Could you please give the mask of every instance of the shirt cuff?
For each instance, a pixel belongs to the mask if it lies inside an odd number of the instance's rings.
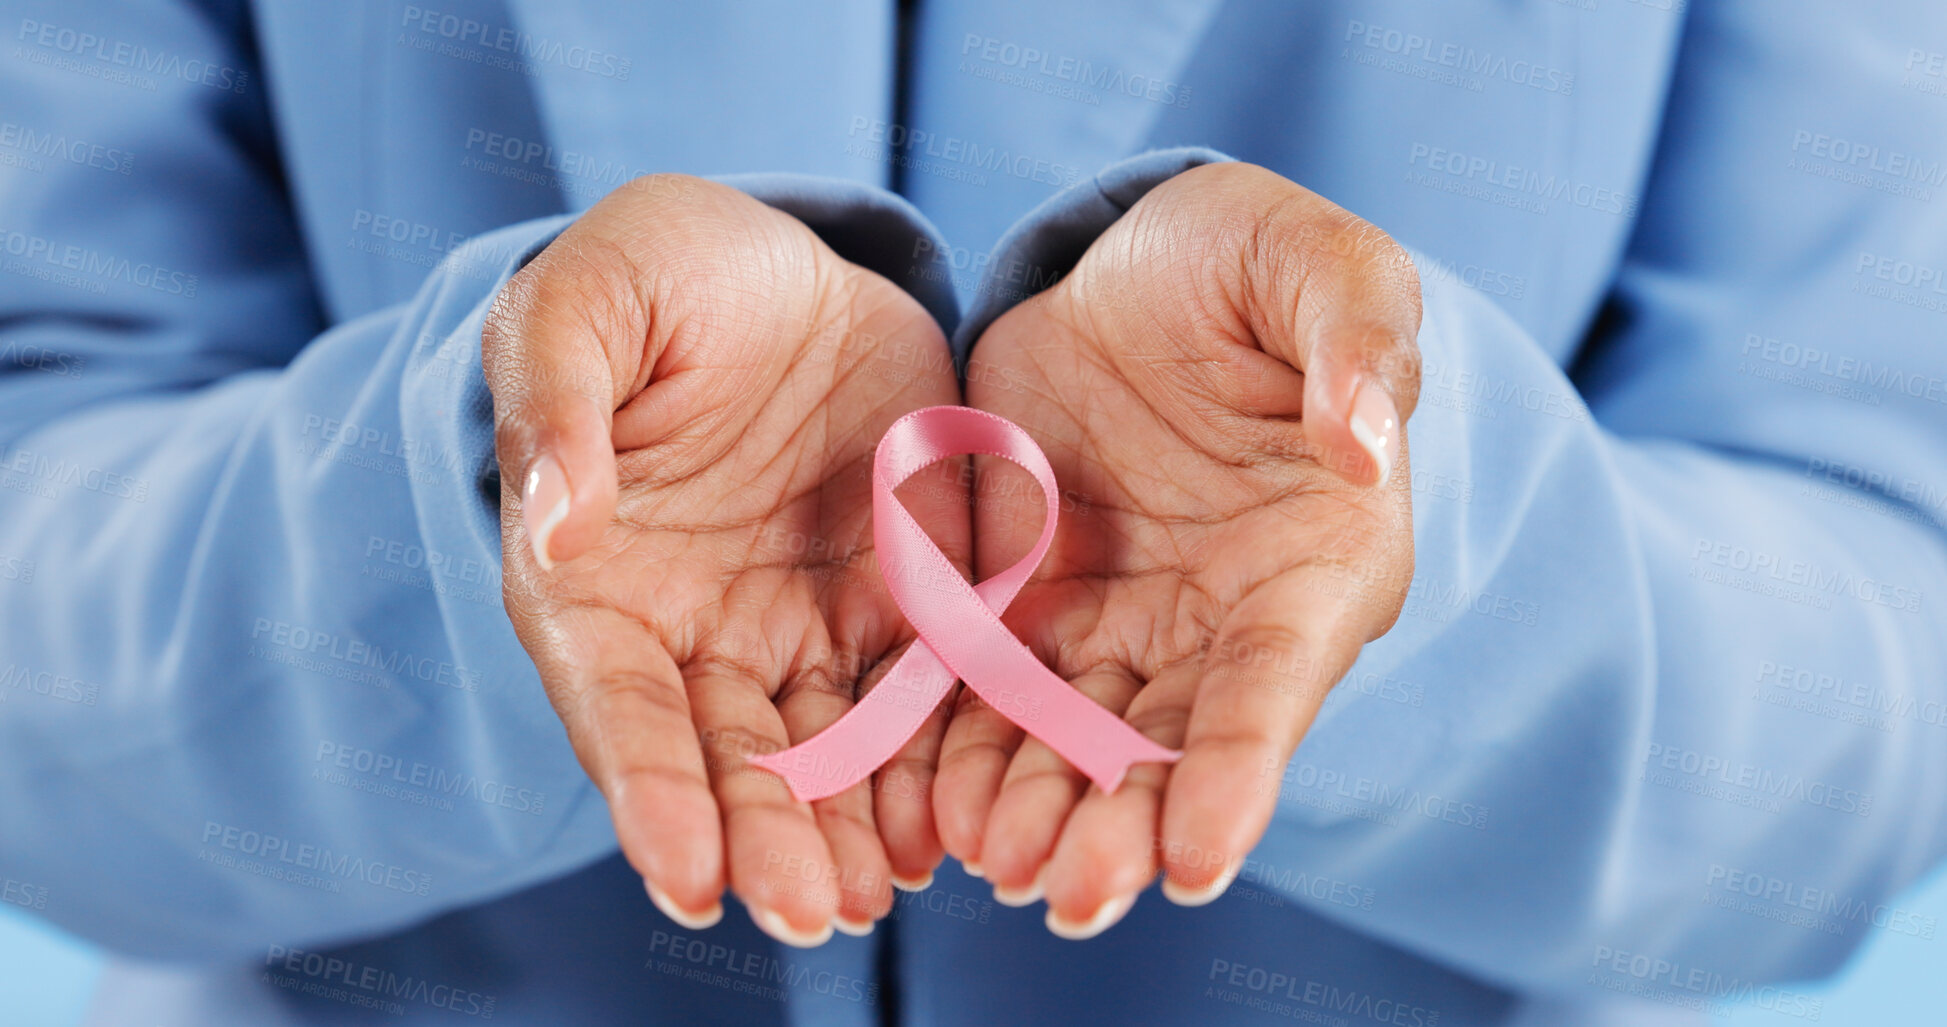
[[[1208,147],[1186,147],[1149,151],[1125,159],[1049,198],[1011,226],[998,242],[983,269],[969,311],[951,337],[956,363],[964,369],[969,352],[984,330],[1010,308],[1058,282],[1077,263],[1094,240],[1158,184],[1195,167],[1234,159]]]

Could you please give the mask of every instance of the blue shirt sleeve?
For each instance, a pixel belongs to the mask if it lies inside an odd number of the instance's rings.
[[[446,256],[411,300],[324,330],[280,174],[272,130],[239,10],[153,5],[115,14],[114,34],[207,70],[132,90],[47,63],[0,61],[9,119],[103,147],[100,162],[58,161],[7,176],[0,285],[0,645],[0,872],[44,890],[43,916],[125,954],[162,959],[260,958],[266,944],[313,945],[382,933],[557,877],[615,851],[606,805],[584,775],[501,606],[498,475],[479,349],[482,322],[500,286],[568,223],[548,217],[477,237]],[[908,204],[874,187],[776,174],[732,179],[741,188],[807,220],[840,252],[894,274],[950,329],[956,314],[939,238]],[[47,31],[85,33],[99,13],[73,8]]]
[[[1450,279],[1426,285],[1421,398],[1411,425],[1418,565],[1398,628],[1369,649],[1296,757],[1268,850],[1365,881],[1399,898],[1358,921],[1364,928],[1502,984],[1584,998],[1645,986],[1672,994],[1831,974],[1872,930],[1927,937],[1935,927],[1898,906],[1896,894],[1947,856],[1947,613],[1939,587],[1947,578],[1947,383],[1937,344],[1947,292],[1918,269],[1947,267],[1947,213],[1910,193],[1939,187],[1938,149],[1947,107],[1898,83],[1914,12],[1892,4],[1866,13],[1795,5],[1792,18],[1740,5],[1692,5],[1643,209],[1607,305],[1566,373],[1488,299]],[[1383,794],[1395,825],[1343,815],[1321,798],[1367,812]]]
[[[1946,579],[1947,373],[1934,350],[1947,300],[1947,216],[1896,191],[1847,185],[1854,170],[1802,166],[1832,139],[1800,126],[1794,97],[1830,110],[1831,131],[1926,153],[1942,121],[1875,116],[1858,87],[1905,57],[1890,26],[1831,13],[1812,27],[1697,16],[1639,227],[1618,268],[1612,302],[1568,370],[1491,301],[1450,276],[1424,275],[1423,384],[1410,427],[1417,565],[1397,627],[1366,649],[1280,777],[1280,812],[1241,877],[1359,929],[1509,988],[1585,1002],[1645,988],[1679,994],[1830,974],[1873,928],[1930,937],[1935,926],[1897,908],[1892,897],[1947,855],[1947,812],[1937,783],[1947,775],[1947,630],[1937,584]],[[1053,198],[1005,235],[957,341],[963,351],[1023,289],[1008,289],[1008,267],[1062,268],[1152,185],[1216,153],[1182,150],[1140,154]],[[1352,882],[1389,900],[1358,909],[1289,884],[1321,879]],[[1820,31],[1856,42],[1805,61],[1803,42]],[[1768,37],[1762,60],[1746,60],[1752,31]]]
[[[9,119],[101,160],[52,160],[7,172],[0,303],[0,561],[17,571],[0,584],[0,867],[45,889],[47,918],[108,947],[157,959],[245,956],[278,937],[338,938],[396,926],[569,870],[614,844],[606,821],[499,607],[499,531],[484,483],[495,473],[478,360],[479,323],[498,284],[562,224],[543,220],[482,237],[449,256],[412,301],[324,331],[282,181],[270,119],[237,6],[146,5],[112,15],[77,7],[9,29],[54,41],[33,51],[71,55],[67,62],[0,61]],[[102,76],[137,73],[90,51],[131,39],[158,55],[142,89]]]

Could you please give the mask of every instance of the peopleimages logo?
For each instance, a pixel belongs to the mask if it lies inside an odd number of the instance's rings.
[[[0,122],[0,147],[24,154],[127,175],[133,169],[133,155],[130,151],[89,142],[57,132],[41,132],[14,122]]]
[[[100,690],[99,684],[85,681],[66,675],[44,670],[37,671],[16,663],[0,667],[0,701],[4,701],[10,692],[32,694],[85,706],[97,706]]]
[[[1736,789],[1770,799],[1788,799],[1860,817],[1869,816],[1874,804],[1874,795],[1806,777],[1652,741],[1643,760],[1646,774],[1661,770],[1677,772],[1697,782]],[[1671,785],[1667,775],[1650,777],[1651,782],[1701,794],[1695,789]],[[1765,806],[1769,811],[1776,812],[1775,806]],[[1713,793],[1706,797],[1722,797]]]
[[[1003,147],[985,145],[957,136],[942,134],[863,116],[854,116],[850,122],[848,135],[887,147],[895,155],[907,158],[924,157],[976,170],[1006,175],[1037,183],[1066,187],[1081,181],[1082,169],[1015,152]]]
[[[1816,1021],[1822,1013],[1822,1000],[1793,990],[1727,976],[1714,970],[1600,944],[1594,951],[1589,982],[1603,988],[1661,1002],[1717,1013],[1741,1004],[1773,1012]]]
[[[12,367],[37,370],[61,377],[78,377],[89,361],[85,355],[63,353],[30,343],[9,342],[0,349],[0,367]]]
[[[368,860],[312,844],[294,842],[280,836],[211,821],[206,823],[202,836],[202,843],[267,862],[273,866],[282,865],[336,880],[358,880],[374,886],[422,896],[428,894],[432,880],[429,874],[378,861]]]
[[[1353,20],[1348,22],[1342,41],[1356,44],[1366,49],[1485,79],[1496,79],[1546,92],[1568,95],[1573,93],[1576,77],[1573,72],[1522,59],[1515,59],[1470,47],[1384,26]]]
[[[23,18],[16,39],[44,50],[101,64],[239,93],[244,92],[249,81],[249,72],[203,59],[185,58],[169,52],[116,41],[96,34]],[[74,70],[87,70],[85,65]]]
[[[626,82],[632,69],[632,59],[585,46],[532,35],[503,25],[495,25],[434,9],[407,4],[402,10],[401,27],[418,33],[418,37],[406,36],[399,41],[418,49],[435,51],[448,56],[518,71],[530,71],[521,62],[547,64]],[[478,48],[469,52],[460,46]]]
[[[324,740],[319,745],[313,760],[322,766],[350,772],[377,781],[420,789],[437,795],[470,799],[486,805],[537,815],[543,812],[545,797],[542,793],[470,774],[453,772],[426,763],[347,744]]]
[[[699,984],[780,1002],[786,999],[786,988],[865,1005],[875,1005],[879,999],[879,983],[807,966],[760,951],[742,950],[728,945],[661,930],[654,930],[644,968]]]
[[[30,909],[45,909],[49,893],[46,888],[8,878],[0,882],[0,901]]]
[[[1409,166],[1440,173],[1457,180],[1502,189],[1533,201],[1561,201],[1596,212],[1635,218],[1638,205],[1636,197],[1613,189],[1536,171],[1489,158],[1422,143],[1415,143],[1410,146]],[[1536,213],[1547,213],[1544,207]]]
[[[1930,940],[1934,937],[1938,925],[1935,917],[1881,903],[1873,903],[1841,895],[1830,889],[1815,887],[1738,868],[1712,863],[1705,886],[1846,922],[1865,924],[1895,933]]]
[[[72,272],[102,281],[115,281],[171,295],[193,298],[196,294],[198,276],[155,264],[107,254],[91,248],[72,244],[64,244],[36,235],[0,227],[0,253],[18,259],[19,267],[10,270],[30,270],[37,267]]]
[[[1439,1011],[1384,996],[1306,978],[1300,974],[1293,974],[1220,958],[1212,958],[1204,996],[1299,1020],[1309,1020],[1318,1012],[1402,1027],[1436,1027],[1442,1018]],[[1247,995],[1285,1000],[1278,1008],[1248,1000]],[[1218,988],[1239,989],[1241,993],[1225,993]]]
[[[1947,184],[1947,163],[1870,144],[1806,130],[1795,130],[1791,147],[1793,153],[1808,153],[1813,157],[1836,164],[1849,166],[1899,179],[1918,182],[1937,187]]]
[[[1698,567],[1713,567],[1750,575],[1755,578],[1801,589],[1813,594],[1848,597],[1866,603],[1917,613],[1922,607],[1924,592],[1916,587],[1888,584],[1874,579],[1765,551],[1716,540],[1698,538],[1692,549],[1693,578]]]
[[[1947,404],[1947,379],[1937,375],[1913,371],[1869,359],[1746,332],[1740,351],[1742,356],[1839,382],[1854,384],[1889,393],[1898,393],[1930,402]]]
[[[274,944],[268,948],[264,966],[280,978],[269,981],[279,987],[402,1015],[405,1002],[414,1002],[431,1007],[492,1020],[497,1003],[495,996],[333,956]]]
[[[255,619],[250,637],[254,643],[264,643],[292,653],[326,657],[350,667],[369,668],[402,681],[417,680],[468,692],[478,692],[482,679],[480,672],[446,661],[396,648],[391,649],[336,633],[261,617]]]
[[[1131,74],[1113,66],[1098,66],[1086,59],[1050,53],[1041,49],[969,32],[963,37],[962,58],[972,57],[984,64],[1062,83],[1123,95],[1181,109],[1188,106],[1191,90],[1180,83],[1140,74]],[[1078,94],[1075,99],[1094,100],[1089,94]]]
[[[1810,703],[1805,708],[1813,712],[1834,712],[1837,718],[1887,729],[1883,717],[1913,721],[1936,727],[1947,727],[1947,702],[1930,698],[1923,701],[1867,681],[1859,681],[1762,659],[1758,665],[1755,682],[1760,687],[1757,697],[1762,697],[1764,687],[1802,697]],[[1788,702],[1779,702],[1774,705],[1793,705]]]
[[[16,475],[25,484],[42,483],[78,488],[112,498],[145,503],[151,487],[146,480],[48,454],[24,449],[8,450],[0,446],[0,480]],[[46,498],[54,498],[55,492],[50,490],[44,494]]]

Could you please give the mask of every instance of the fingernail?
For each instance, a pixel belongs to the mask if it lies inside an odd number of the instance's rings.
[[[917,892],[931,886],[934,881],[934,872],[929,870],[920,878],[902,878],[896,875],[891,875],[891,882],[895,887],[907,892]]]
[[[780,914],[767,908],[752,906],[748,909],[754,923],[769,936],[788,945],[801,948],[815,948],[827,942],[833,934],[833,924],[828,920],[819,931],[809,932],[795,928]]]
[[[1209,904],[1222,896],[1237,876],[1237,867],[1233,865],[1226,868],[1214,881],[1200,889],[1191,889],[1178,883],[1166,874],[1161,889],[1166,899],[1177,905],[1185,907],[1197,907]]]
[[[656,908],[672,921],[688,930],[702,930],[712,927],[722,920],[723,908],[721,901],[715,902],[707,909],[698,913],[685,911],[675,904],[672,899],[653,884],[645,880],[647,894]]]
[[[984,873],[980,864],[973,862],[962,861],[962,867],[964,872],[969,876],[979,879],[984,879]]]
[[[543,570],[551,570],[555,566],[547,548],[553,532],[568,514],[570,495],[564,471],[558,461],[550,454],[543,453],[530,466],[523,493],[523,517],[535,558]]]
[[[1036,873],[1030,884],[1024,888],[1012,888],[998,884],[993,889],[995,901],[1003,905],[1017,908],[1027,906],[1042,899],[1045,894],[1044,882],[1046,869],[1045,864]]]
[[[1102,933],[1121,920],[1132,907],[1137,897],[1134,893],[1107,901],[1086,921],[1073,921],[1063,916],[1051,906],[1045,918],[1046,927],[1055,935],[1066,940],[1078,941],[1092,938]]]
[[[841,916],[836,918],[833,925],[837,931],[853,937],[866,937],[872,934],[876,925],[875,921],[869,920],[859,923],[852,922]]]
[[[1395,406],[1384,390],[1371,383],[1360,386],[1352,404],[1349,425],[1352,434],[1373,460],[1379,470],[1374,485],[1384,484],[1388,479],[1399,450],[1399,425]]]

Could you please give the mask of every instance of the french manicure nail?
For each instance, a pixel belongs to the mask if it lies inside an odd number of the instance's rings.
[[[1016,908],[1027,906],[1042,899],[1045,894],[1045,877],[1046,869],[1045,865],[1036,872],[1030,884],[1024,888],[1017,889],[995,884],[993,891],[995,901],[1003,905]]]
[[[876,925],[876,921],[868,920],[857,923],[848,920],[841,916],[834,919],[833,925],[837,931],[853,937],[866,937],[872,934]]]
[[[553,532],[569,513],[570,494],[564,472],[560,464],[551,454],[543,453],[530,466],[523,493],[523,517],[535,558],[543,570],[552,570],[554,562],[549,553],[549,543]]]
[[[1226,868],[1214,881],[1200,889],[1192,889],[1178,883],[1166,874],[1161,889],[1166,899],[1179,906],[1192,907],[1207,905],[1223,895],[1237,875],[1238,867],[1234,865]]]
[[[1352,404],[1349,425],[1352,434],[1373,460],[1378,472],[1374,485],[1385,484],[1398,455],[1400,437],[1398,419],[1395,406],[1384,390],[1371,383],[1365,383],[1360,386]]]
[[[979,879],[984,879],[984,873],[981,865],[975,862],[962,861],[962,865],[963,871],[969,876]]]
[[[768,935],[781,942],[799,948],[815,948],[827,942],[834,932],[833,924],[828,920],[819,931],[809,932],[794,928],[781,914],[764,907],[750,906],[749,911],[755,924]]]
[[[1045,918],[1046,927],[1055,935],[1065,940],[1078,941],[1090,939],[1102,933],[1122,919],[1133,906],[1136,899],[1135,893],[1107,901],[1086,921],[1073,921],[1063,916],[1051,906]]]
[[[647,893],[655,907],[671,920],[688,930],[702,930],[712,927],[722,920],[723,913],[722,901],[715,902],[706,910],[694,913],[682,909],[665,893],[652,883],[644,880]]]
[[[934,881],[934,872],[930,870],[918,878],[902,878],[896,875],[891,876],[891,883],[897,888],[906,892],[919,892],[931,886]]]

